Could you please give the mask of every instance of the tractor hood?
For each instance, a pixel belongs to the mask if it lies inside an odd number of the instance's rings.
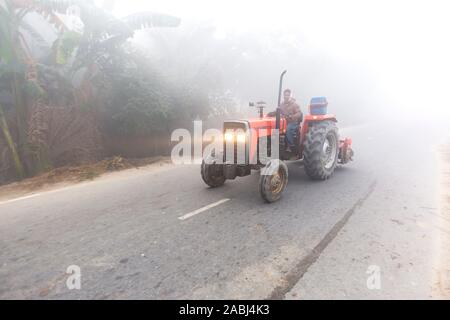
[[[252,119],[248,120],[249,124],[250,129],[275,129],[276,127],[276,118],[274,117],[263,117],[265,118],[260,118]],[[282,131],[284,129],[286,125],[286,121],[283,119],[281,119],[281,127]]]

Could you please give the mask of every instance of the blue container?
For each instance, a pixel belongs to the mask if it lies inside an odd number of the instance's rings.
[[[327,113],[327,109],[328,103],[326,97],[313,97],[310,102],[310,107],[309,107],[311,116],[312,115],[326,115]]]

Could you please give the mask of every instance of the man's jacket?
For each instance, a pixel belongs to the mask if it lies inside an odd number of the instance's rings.
[[[280,105],[281,113],[287,119],[287,123],[293,123],[293,122],[297,123],[301,122],[302,114],[299,105],[297,104],[295,99],[292,98],[288,100],[290,101],[284,102]]]

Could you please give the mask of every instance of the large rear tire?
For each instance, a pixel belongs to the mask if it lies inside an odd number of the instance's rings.
[[[285,188],[288,182],[288,169],[286,165],[283,161],[277,160],[271,160],[261,171],[259,186],[260,193],[262,197],[265,201],[269,203],[274,202],[280,199],[281,195]]]
[[[339,138],[338,129],[334,121],[324,121],[311,124],[306,135],[303,154],[304,158],[304,165],[305,171],[310,178],[316,180],[325,180],[332,176],[337,165],[339,148]]]
[[[203,159],[201,167],[201,176],[204,182],[209,186],[213,188],[218,187],[223,185],[226,179],[223,173],[222,166],[221,164],[217,164],[218,160],[215,156],[210,155],[205,159]]]

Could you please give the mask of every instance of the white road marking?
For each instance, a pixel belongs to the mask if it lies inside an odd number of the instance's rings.
[[[0,205],[9,203],[18,201],[27,199],[35,197],[41,195],[41,193],[35,193],[37,194],[33,194],[17,198],[15,198],[13,199],[0,202]]]
[[[0,205],[1,205],[14,202],[28,199],[43,195],[50,194],[66,190],[72,188],[82,185],[81,183],[76,185],[66,187],[62,187],[57,189],[34,193],[20,197],[15,198],[3,201],[0,201]]]
[[[217,206],[230,200],[229,198],[225,198],[214,203],[208,205],[196,210],[179,217],[178,219],[181,220],[185,220],[200,213]]]

